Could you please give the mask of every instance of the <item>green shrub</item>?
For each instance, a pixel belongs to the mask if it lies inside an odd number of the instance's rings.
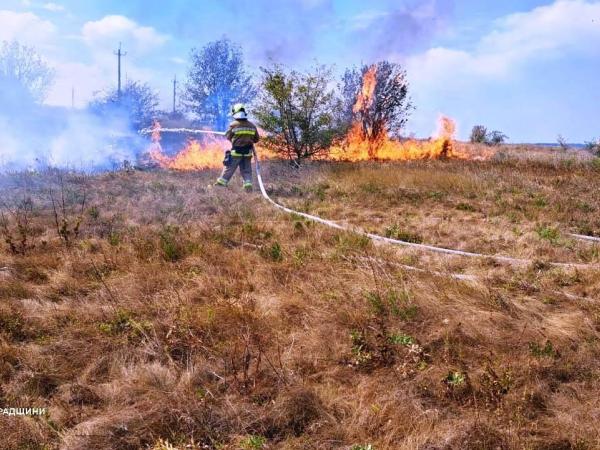
[[[278,242],[274,242],[263,251],[263,255],[272,260],[272,261],[279,262],[283,260],[283,251],[281,246]]]
[[[411,345],[415,343],[414,339],[409,335],[406,335],[401,333],[399,334],[393,334],[389,336],[389,339],[392,344],[407,346]]]
[[[560,231],[556,228],[548,226],[539,226],[536,230],[538,236],[542,239],[547,240],[555,245],[557,243],[560,237]]]
[[[453,387],[457,387],[463,385],[466,381],[466,377],[463,373],[455,371],[450,371],[444,380],[447,384]]]
[[[259,450],[265,448],[267,441],[265,437],[262,436],[252,435],[246,438],[241,442],[241,446],[243,450]]]
[[[108,322],[101,322],[99,325],[99,329],[106,334],[113,335],[128,334],[134,336],[140,336],[145,334],[147,330],[151,328],[151,323],[144,321],[136,321],[132,316],[131,312],[123,309],[118,309],[114,318]]]
[[[384,236],[389,238],[403,241],[413,243],[422,243],[423,241],[422,237],[418,234],[408,231],[401,229],[398,224],[395,224],[386,228],[384,232]]]
[[[529,343],[529,348],[532,355],[538,358],[544,358],[542,357],[553,358],[557,358],[559,355],[558,351],[554,348],[553,344],[548,340],[544,346],[534,342]]]
[[[461,202],[456,207],[456,209],[463,211],[470,212],[476,212],[477,210],[475,207],[467,203]]]
[[[160,246],[164,259],[169,262],[175,262],[183,259],[186,255],[186,249],[181,241],[180,232],[177,227],[167,226],[159,233],[160,241]]]

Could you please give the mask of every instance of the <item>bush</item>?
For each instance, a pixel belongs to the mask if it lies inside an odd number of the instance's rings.
[[[488,136],[487,128],[481,125],[477,125],[473,127],[470,138],[470,142],[473,143],[480,143],[484,144],[487,143],[487,134]]]
[[[587,142],[585,142],[585,145],[586,149],[593,153],[595,155],[599,157],[600,157],[600,138]]]
[[[473,127],[470,138],[470,143],[476,143],[488,145],[500,145],[504,143],[508,138],[505,134],[500,131],[496,130],[488,132],[487,128],[481,125],[477,125]]]
[[[289,159],[297,161],[327,152],[334,140],[342,134],[342,127],[335,119],[334,112],[341,108],[332,90],[327,89],[332,80],[332,70],[320,65],[311,72],[303,73],[295,71],[286,72],[282,66],[276,66],[269,68],[263,68],[262,93],[256,112],[260,125],[270,135],[263,139],[266,146]]]
[[[164,259],[169,262],[176,262],[182,259],[186,256],[187,250],[184,244],[182,243],[179,230],[177,227],[167,226],[160,233],[160,247],[162,251]]]

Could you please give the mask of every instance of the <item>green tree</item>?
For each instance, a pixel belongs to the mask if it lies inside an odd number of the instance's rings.
[[[475,125],[472,129],[470,138],[470,142],[475,144],[476,143],[486,144],[487,140],[488,132],[486,127],[482,125]]]
[[[183,95],[183,103],[187,110],[192,112],[203,122],[211,125],[220,130],[225,130],[228,124],[231,107],[235,103],[252,101],[256,95],[256,89],[252,82],[251,76],[246,73],[241,47],[226,39],[222,39],[210,43],[201,49],[193,49],[191,53],[191,64]]]
[[[489,132],[485,126],[477,125],[472,128],[470,139],[471,143],[477,144],[477,143],[491,146],[496,145],[500,145],[504,143],[508,138],[505,134],[500,131],[496,130]]]
[[[276,65],[269,68],[261,68],[263,75],[261,83],[262,92],[255,113],[262,128],[270,134],[264,138],[265,145],[282,155],[297,162],[303,159],[326,153],[334,141],[343,134],[343,128],[335,113],[341,109],[341,103],[334,91],[329,87],[333,79],[332,70],[324,66],[317,66],[305,73],[285,70],[282,66]]]
[[[0,87],[3,93],[3,102],[5,107],[13,101],[19,106],[23,106],[23,102],[41,103],[45,98],[54,78],[54,72],[33,48],[22,45],[15,41],[10,42],[3,41],[0,47]]]
[[[154,119],[158,114],[158,108],[159,102],[157,93],[153,91],[148,84],[137,81],[129,80],[122,89],[120,96],[117,89],[113,88],[97,96],[89,105],[91,111],[102,117],[114,119],[121,119],[128,122],[133,129],[138,130],[151,125]]]

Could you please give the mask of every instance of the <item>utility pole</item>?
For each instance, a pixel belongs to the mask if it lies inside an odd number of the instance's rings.
[[[76,108],[75,107],[75,89],[73,85],[72,90],[72,109]]]
[[[177,79],[175,74],[173,81],[173,113],[177,112],[176,111],[176,97]]]
[[[127,53],[126,52],[122,52],[121,47],[121,43],[120,41],[118,50],[114,53],[117,56],[118,60],[118,98],[122,97],[121,96],[121,58],[127,55]]]

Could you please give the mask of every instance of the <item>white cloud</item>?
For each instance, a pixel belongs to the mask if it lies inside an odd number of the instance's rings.
[[[54,12],[60,12],[65,11],[65,7],[62,5],[56,3],[50,2],[42,5],[42,8],[49,11]]]
[[[49,21],[45,20],[30,12],[23,12],[23,13],[6,10],[0,10],[0,41],[4,40],[8,41],[17,40],[23,44],[44,46],[51,40],[55,38],[57,29],[55,25]]]
[[[549,5],[536,8],[528,12],[509,15],[493,22],[491,30],[468,50],[444,47],[435,47],[404,60],[399,56],[389,56],[405,63],[411,85],[413,100],[418,107],[410,121],[411,128],[423,133],[427,131],[430,124],[440,112],[458,116],[469,126],[480,120],[500,121],[505,130],[516,139],[544,139],[543,135],[549,128],[564,129],[556,125],[541,124],[533,112],[521,107],[509,114],[498,109],[497,102],[504,102],[504,108],[518,108],[519,100],[510,101],[506,96],[523,86],[531,86],[537,78],[545,76],[539,69],[550,64],[565,74],[572,69],[570,65],[573,58],[593,64],[600,58],[600,2],[580,0],[559,0]],[[570,123],[568,117],[560,116],[563,123]],[[559,68],[563,60],[566,65],[563,70]],[[466,125],[460,132],[468,133]],[[576,103],[581,106],[586,102],[582,100]],[[583,135],[581,130],[571,133]],[[541,106],[540,98],[536,97],[537,101]]]
[[[97,47],[101,48],[110,47],[114,47],[115,43],[120,41],[139,52],[147,52],[165,43],[169,38],[169,36],[157,32],[154,28],[140,25],[134,21],[124,16],[116,15],[111,15],[103,18],[97,21],[91,21],[84,24],[82,30],[83,39],[92,47]]]
[[[509,15],[495,22],[495,29],[481,39],[472,52],[440,47],[432,48],[410,59],[407,64],[417,83],[429,81],[444,80],[451,74],[457,82],[464,77],[476,77],[499,78],[506,77],[523,66],[539,60],[558,59],[567,54],[585,54],[589,55],[600,54],[600,27],[598,21],[592,19],[600,17],[600,3],[594,3],[581,0],[558,0],[554,4],[537,8],[529,12]]]

